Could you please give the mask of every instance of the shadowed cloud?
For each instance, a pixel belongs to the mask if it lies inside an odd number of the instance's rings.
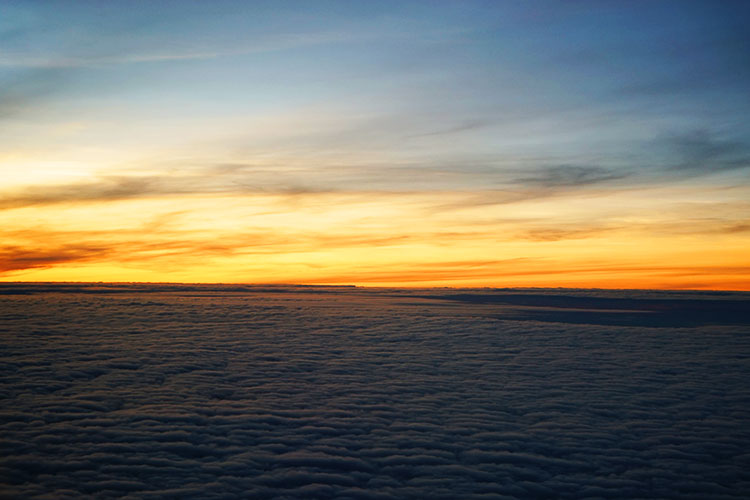
[[[100,283],[96,284],[0,284],[1,393],[6,403],[0,413],[0,474],[4,495],[13,498],[196,498],[440,500],[627,498],[662,499],[745,498],[749,477],[746,379],[750,376],[750,342],[746,334],[748,294],[683,292],[567,290],[501,290],[391,289]],[[681,312],[699,322],[679,322]],[[743,314],[745,324],[731,324]]]
[[[0,197],[0,208],[10,209],[30,206],[63,203],[98,202],[113,201],[132,198],[152,196],[158,194],[176,194],[180,189],[176,186],[165,187],[159,185],[158,180],[154,178],[126,177],[111,177],[92,182],[45,186],[35,186],[19,189],[4,196]]]
[[[0,246],[0,273],[38,268],[51,267],[57,265],[78,262],[85,262],[105,258],[111,255],[112,249],[104,246],[73,244],[69,244],[56,247],[33,248],[7,245]]]
[[[604,233],[617,230],[623,228],[610,226],[606,227],[589,226],[584,224],[566,226],[562,225],[555,227],[539,227],[530,229],[519,234],[519,237],[534,241],[556,241],[570,239],[582,239],[600,236]]]
[[[577,187],[608,182],[623,179],[631,175],[625,172],[618,172],[594,166],[562,165],[537,169],[529,177],[520,177],[514,180],[512,184],[535,187],[548,188],[554,188]]]
[[[681,160],[677,165],[673,166],[672,170],[681,173],[686,173],[698,175],[730,170],[750,168],[750,144],[740,141],[723,138],[706,130],[698,130],[692,132],[668,138],[666,142],[675,152]]]

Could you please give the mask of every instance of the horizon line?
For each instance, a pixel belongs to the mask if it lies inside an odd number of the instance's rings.
[[[467,290],[487,289],[492,290],[568,290],[591,291],[649,291],[672,292],[710,292],[733,293],[750,293],[750,288],[739,290],[712,288],[613,288],[592,287],[533,286],[451,286],[445,285],[441,286],[385,285],[331,284],[303,283],[283,283],[275,282],[271,283],[253,282],[194,282],[160,281],[151,282],[147,281],[4,281],[0,280],[0,287],[6,285],[92,285],[100,284],[117,285],[192,285],[221,286],[282,287],[333,288],[383,289],[388,288],[417,289],[444,289]]]

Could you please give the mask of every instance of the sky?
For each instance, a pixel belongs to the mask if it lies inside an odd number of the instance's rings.
[[[0,1],[0,281],[109,281],[348,284],[384,286],[504,286],[750,290],[750,34],[750,5],[741,1],[682,1],[614,2],[429,1],[77,2]]]

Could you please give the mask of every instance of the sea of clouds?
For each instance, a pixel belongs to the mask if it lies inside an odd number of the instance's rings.
[[[0,286],[0,498],[10,498],[405,499],[616,498],[746,498],[750,488],[750,302],[749,294],[490,290],[465,291],[295,287],[241,287],[140,285],[4,285]]]

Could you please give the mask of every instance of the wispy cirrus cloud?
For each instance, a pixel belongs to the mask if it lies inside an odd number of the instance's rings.
[[[246,174],[225,176],[221,178],[211,174],[210,169],[197,174],[131,175],[114,176],[106,175],[89,181],[61,184],[26,186],[14,188],[0,193],[0,209],[9,209],[60,204],[101,203],[138,199],[161,198],[179,200],[181,196],[200,195],[271,195],[276,194],[293,197],[338,192],[335,187],[318,187],[296,184],[295,179],[280,180],[275,176],[264,173],[253,175]]]
[[[185,229],[178,220],[185,214],[178,212],[158,215],[144,221],[141,225],[129,228],[110,229],[95,227],[85,230],[64,230],[41,226],[30,229],[0,230],[0,238],[6,243],[0,246],[0,274],[71,264],[75,265],[91,263],[131,264],[150,269],[179,270],[187,264],[193,266],[211,259],[244,256],[272,256],[281,253],[293,254],[317,251],[328,248],[379,248],[410,243],[419,239],[417,234],[375,234],[364,231],[341,234],[333,234],[323,231],[256,228],[248,228],[242,231],[207,231],[203,229]]]
[[[66,83],[67,72],[58,68],[44,67],[27,69],[7,75],[0,74],[0,120],[22,115],[25,111],[39,107],[48,98],[59,92],[61,87]]]
[[[469,163],[465,170],[458,161],[448,165],[421,161],[399,165],[375,164],[347,164],[340,161],[316,166],[312,176],[309,169],[298,166],[271,165],[240,163],[194,164],[181,169],[171,166],[142,167],[120,175],[104,174],[79,182],[36,185],[21,185],[0,190],[0,209],[8,209],[69,203],[92,203],[151,198],[179,199],[183,195],[279,195],[299,197],[336,193],[397,195],[410,193],[427,195],[433,193],[438,201],[442,192],[443,200],[433,206],[436,210],[487,205],[505,205],[549,198],[573,196],[581,192],[599,193],[613,196],[649,184],[653,188],[671,182],[675,176],[690,177],[745,167],[744,160],[728,156],[745,151],[740,144],[690,142],[693,164],[627,172],[595,166],[578,165],[530,166],[520,169],[509,166],[494,167],[491,162]],[[664,178],[658,182],[653,181],[654,174]],[[704,163],[698,158],[709,158]]]
[[[108,177],[89,182],[43,186],[33,186],[16,189],[4,195],[0,195],[0,208],[8,209],[44,205],[51,205],[61,203],[103,202],[152,196],[157,194],[180,193],[179,189],[174,186],[167,189],[159,186],[158,178]]]
[[[175,48],[170,51],[162,50],[152,50],[148,52],[134,52],[123,49],[109,53],[100,53],[98,48],[87,47],[68,54],[63,53],[54,55],[36,55],[21,51],[0,54],[0,66],[16,68],[69,69],[127,64],[153,63],[175,61],[201,60],[281,51],[304,47],[362,39],[364,36],[346,32],[300,32],[268,36],[246,43],[241,46],[201,47],[193,47]]]

